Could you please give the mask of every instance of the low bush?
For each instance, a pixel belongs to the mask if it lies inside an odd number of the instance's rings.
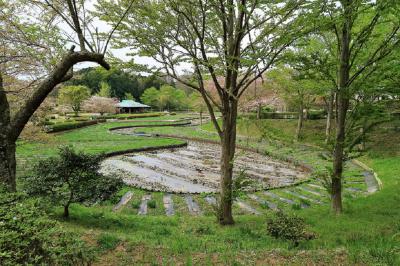
[[[115,119],[122,120],[140,118],[153,117],[157,117],[165,115],[162,113],[139,113],[137,114],[120,114],[110,115],[106,115],[99,117],[96,118],[101,119]]]
[[[123,179],[107,177],[99,173],[102,156],[92,155],[82,153],[78,153],[68,147],[60,149],[58,157],[53,157],[39,161],[34,167],[31,176],[25,178],[25,188],[28,194],[47,198],[53,203],[64,207],[64,217],[69,217],[69,207],[71,203],[79,203],[90,204],[110,199],[123,185]]]
[[[42,125],[49,126],[55,125],[55,122],[50,121],[46,120],[42,123],[44,124]]]
[[[155,209],[156,207],[156,201],[154,200],[150,200],[147,202],[147,206],[150,208]]]
[[[133,207],[131,208],[138,209],[139,209],[141,204],[141,201],[137,200],[139,201],[133,201],[131,205]]]
[[[2,191],[0,193],[0,265],[88,265],[94,258],[94,254],[93,250],[86,247],[84,242],[80,240],[78,236],[65,231],[61,227],[57,222],[50,220],[41,208],[37,200],[29,199],[23,194],[9,193]]]
[[[120,239],[117,237],[113,235],[105,233],[101,234],[100,234],[97,239],[97,242],[100,248],[104,251],[104,250],[108,250],[115,249],[120,242]]]
[[[80,122],[85,121],[89,121],[90,119],[90,117],[78,117],[74,118],[74,120]]]
[[[326,114],[326,111],[324,110],[313,110],[308,113],[308,119],[313,120],[323,119]]]
[[[263,112],[259,115],[261,119],[297,119],[298,117],[298,112]],[[324,118],[325,112],[326,111],[320,110],[322,111],[316,110],[318,111],[310,111],[308,114],[308,119],[313,120],[320,119]],[[241,116],[246,117],[250,119],[256,119],[257,115],[256,113],[246,113]]]
[[[47,132],[59,132],[74,129],[92,125],[99,123],[100,122],[97,120],[92,121],[77,121],[73,122],[57,123],[53,125],[48,128]]]
[[[291,241],[295,246],[299,246],[298,245],[301,241],[308,240],[315,238],[314,234],[306,230],[306,225],[303,219],[297,216],[293,215],[288,215],[281,211],[276,212],[276,216],[267,220],[267,228],[268,234],[276,238],[278,238]]]

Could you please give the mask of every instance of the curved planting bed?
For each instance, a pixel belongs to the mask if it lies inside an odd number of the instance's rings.
[[[190,141],[186,147],[172,147],[153,148],[139,149],[132,151],[125,151],[120,153],[133,153],[120,156],[114,156],[103,161],[102,172],[108,175],[120,175],[127,184],[148,190],[178,193],[191,193],[216,192],[219,188],[220,179],[219,172],[220,149],[219,145],[212,141]],[[238,148],[234,172],[235,176],[243,175],[250,180],[251,184],[247,189],[253,191],[290,186],[307,180],[309,169],[297,167],[290,163],[279,161],[251,150]],[[144,135],[131,129],[143,127],[138,125],[111,128],[110,131],[118,134],[142,136]],[[191,123],[147,125],[145,126],[184,126]]]

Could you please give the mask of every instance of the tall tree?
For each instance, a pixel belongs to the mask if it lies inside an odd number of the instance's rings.
[[[400,2],[396,1],[343,0],[339,1],[325,1],[322,6],[323,13],[328,21],[329,30],[334,34],[336,41],[336,49],[331,49],[338,58],[337,71],[337,76],[338,84],[335,110],[336,112],[336,134],[334,142],[333,161],[333,170],[331,183],[332,203],[332,208],[335,213],[342,213],[342,180],[343,164],[346,159],[346,129],[348,126],[348,113],[351,106],[351,101],[359,92],[361,87],[368,76],[373,75],[382,66],[381,61],[389,55],[395,50],[399,48],[400,42],[400,20],[398,15]]]
[[[88,88],[84,86],[66,86],[62,88],[61,88],[59,92],[58,99],[59,103],[62,104],[68,105],[71,107],[75,114],[75,116],[78,116],[79,111],[81,110],[81,106],[84,101],[90,97],[90,92]]]
[[[322,84],[319,82],[310,78],[307,73],[301,72],[291,68],[281,66],[273,70],[268,73],[268,78],[272,79],[277,85],[276,88],[277,92],[281,95],[290,106],[292,108],[296,109],[298,113],[298,120],[296,132],[294,139],[297,141],[301,139],[302,135],[302,131],[304,120],[304,110],[309,109],[311,105],[315,100],[320,93]]]
[[[97,63],[107,69],[111,68],[104,58],[112,33],[119,23],[114,24],[114,28],[103,42],[95,39],[91,41],[87,39],[87,35],[91,28],[90,23],[91,19],[85,11],[85,1],[68,0],[64,1],[27,1],[11,0],[5,2],[0,0],[0,26],[1,38],[0,43],[2,52],[0,64],[0,183],[11,191],[16,191],[16,173],[15,144],[21,132],[33,114],[51,91],[59,84],[71,78],[73,66],[81,62],[92,62]],[[37,78],[21,89],[28,87],[30,89],[16,109],[11,112],[9,98],[17,91],[7,90],[13,86],[3,83],[4,76],[16,78],[20,75],[30,77],[30,73]],[[75,51],[75,45],[69,51],[65,51],[66,42],[78,43],[81,51]],[[67,24],[74,34],[62,34],[60,24]],[[103,44],[101,48],[99,44]]]
[[[227,0],[220,1],[212,0],[199,0],[195,1],[183,0],[169,0],[167,1],[137,1],[137,4],[128,15],[118,33],[121,38],[121,46],[128,46],[135,49],[138,54],[151,57],[162,66],[156,70],[171,77],[179,82],[200,92],[206,104],[214,126],[220,138],[221,146],[221,179],[218,217],[219,223],[225,225],[234,223],[232,212],[232,195],[233,169],[236,141],[236,123],[239,99],[254,80],[258,78],[278,60],[281,54],[304,30],[305,21],[299,21],[304,17],[306,0],[273,1]],[[113,1],[101,0],[98,12],[103,14],[102,19],[113,23],[126,5],[123,0],[117,4]],[[211,80],[217,96],[213,97],[205,88],[205,80]],[[213,106],[222,113],[222,125],[217,122]],[[188,69],[191,75],[181,76],[178,71],[183,68]]]

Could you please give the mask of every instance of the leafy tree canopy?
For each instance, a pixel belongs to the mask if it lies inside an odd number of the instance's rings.
[[[115,68],[109,71],[108,71],[98,67],[94,68],[89,68],[83,69],[74,74],[74,78],[66,83],[70,85],[82,85],[89,88],[91,94],[97,94],[104,90],[104,86],[109,86],[109,96],[99,95],[103,97],[113,97],[121,99],[125,99],[126,92],[130,94],[137,100],[139,100],[145,89],[152,87],[159,89],[162,85],[167,84],[167,82],[153,75],[149,76],[144,76],[131,74],[119,69]]]

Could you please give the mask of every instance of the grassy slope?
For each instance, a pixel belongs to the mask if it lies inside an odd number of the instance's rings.
[[[400,223],[400,209],[396,207],[400,199],[400,159],[396,153],[391,150],[386,154],[381,154],[376,158],[361,158],[377,171],[384,184],[383,190],[371,196],[346,201],[345,213],[338,217],[331,215],[328,206],[294,211],[299,215],[305,218],[311,229],[317,233],[317,239],[300,245],[297,249],[292,249],[287,242],[270,238],[266,233],[265,217],[241,215],[236,218],[237,224],[233,227],[221,227],[216,224],[213,216],[194,217],[188,216],[186,212],[178,213],[175,217],[155,216],[140,217],[133,214],[137,211],[133,205],[118,214],[110,212],[112,204],[108,203],[98,206],[89,208],[78,205],[71,207],[72,219],[64,224],[69,229],[79,233],[103,253],[98,263],[105,265],[117,264],[128,265],[135,263],[154,264],[169,263],[198,264],[240,264],[247,265],[256,263],[263,264],[279,263],[284,264],[351,264],[355,263],[366,264],[381,264],[394,265],[400,262],[398,258]],[[112,123],[86,128],[55,136],[53,143],[71,143],[90,152],[118,149],[126,146],[156,144],[171,140],[140,138],[133,139],[128,136],[109,135],[106,129],[116,125]],[[295,128],[295,121],[279,120],[266,120],[266,125],[246,126],[242,121],[239,125],[239,134],[258,137],[263,127],[274,133],[275,138],[290,142]],[[202,131],[194,131],[189,128],[159,128],[147,129],[142,130],[147,131],[186,135],[198,137],[217,138],[213,134]],[[323,122],[308,121],[306,125],[306,142],[322,143],[323,137]],[[19,147],[18,153],[34,155],[40,145],[50,149],[49,144],[25,144]],[[135,189],[135,198],[132,202],[137,204],[144,192]],[[183,203],[174,198],[175,207],[184,209]],[[207,124],[202,129],[211,129],[212,125]],[[160,196],[156,201],[161,205]],[[118,126],[126,124],[118,121]],[[390,147],[396,149],[396,143]]]
[[[157,139],[151,139],[147,137],[138,137],[114,134],[109,132],[108,129],[114,127],[134,125],[151,124],[155,125],[169,123],[171,122],[142,122],[134,120],[136,121],[122,122],[117,122],[105,123],[74,130],[50,135],[48,140],[41,142],[25,142],[21,141],[17,143],[18,170],[23,173],[27,166],[31,165],[31,161],[35,161],[38,157],[43,157],[55,155],[57,152],[57,148],[64,145],[68,145],[72,146],[78,150],[82,150],[89,153],[99,153],[117,151],[148,146],[158,146],[182,143],[180,140],[156,138]]]

